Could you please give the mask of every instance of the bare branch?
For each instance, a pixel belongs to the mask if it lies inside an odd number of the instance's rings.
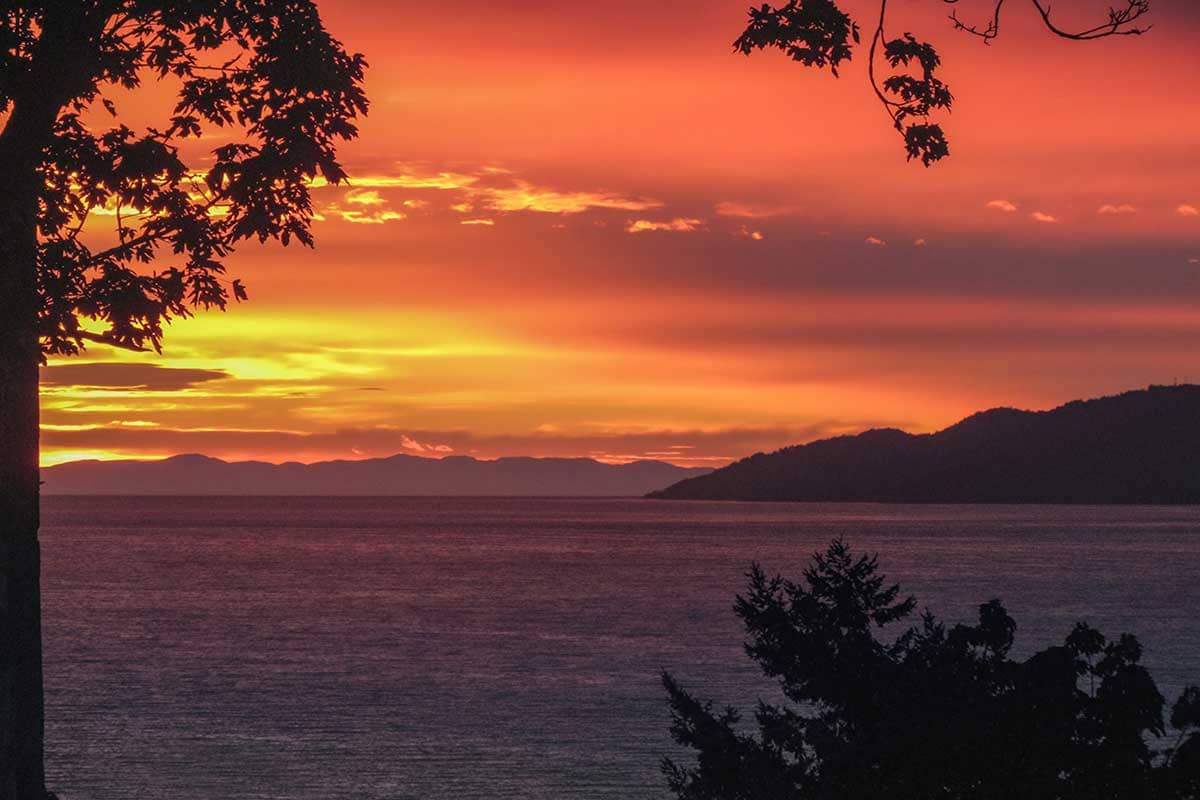
[[[957,14],[957,9],[953,10],[949,17],[955,29],[981,38],[986,44],[999,35],[999,27],[1001,11],[1005,0],[998,0],[986,28],[981,29],[976,25],[970,25],[961,21]],[[945,4],[956,5],[960,0],[944,0]]]
[[[1140,35],[1150,30],[1151,26],[1139,27],[1132,24],[1150,11],[1150,0],[1125,0],[1127,6],[1121,9],[1109,8],[1109,21],[1084,31],[1072,32],[1059,28],[1051,19],[1051,7],[1042,0],[1031,0],[1049,30],[1063,38],[1080,41],[1092,40],[1117,35]]]

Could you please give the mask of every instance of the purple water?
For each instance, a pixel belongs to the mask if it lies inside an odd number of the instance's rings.
[[[1087,619],[1112,636],[1127,629],[1141,637],[1152,671],[1170,701],[1184,683],[1200,683],[1200,510],[1196,508],[908,506],[673,503],[629,500],[341,498],[49,498],[44,500],[45,620],[50,783],[65,800],[199,799],[374,800],[464,798],[595,799],[665,797],[657,761],[671,749],[658,671],[666,667],[705,697],[744,706],[771,689],[741,652],[741,632],[730,608],[750,560],[796,576],[810,554],[836,536],[880,554],[885,572],[945,619],[968,620],[979,602],[1000,596],[1019,623],[1018,649],[1028,652],[1060,639],[1077,619]]]

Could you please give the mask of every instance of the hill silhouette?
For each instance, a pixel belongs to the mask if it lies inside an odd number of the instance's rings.
[[[640,496],[686,477],[706,473],[708,469],[680,467],[660,461],[647,460],[621,464],[608,464],[585,458],[501,458],[490,462],[460,455],[436,459],[399,454],[388,458],[308,463],[229,462],[201,455],[181,455],[157,461],[76,461],[42,469],[44,494],[267,495],[388,496],[392,495],[513,496]]]
[[[691,478],[649,495],[656,498],[713,500],[990,503],[1183,504],[1200,503],[1200,387],[1192,385],[1151,387],[1114,396],[1069,403],[1043,413],[1002,408],[977,413],[937,433],[916,435],[893,429],[879,429],[753,455],[707,475]]]

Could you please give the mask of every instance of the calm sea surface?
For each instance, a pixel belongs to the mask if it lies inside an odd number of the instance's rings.
[[[795,576],[813,551],[842,535],[855,547],[879,551],[885,571],[936,613],[955,622],[971,618],[978,603],[1000,596],[1018,622],[1018,647],[1026,653],[1063,637],[1076,620],[1087,619],[1110,635],[1129,630],[1140,636],[1155,676],[1171,701],[1182,684],[1200,680],[1200,509],[1144,508],[723,504],[640,501],[511,499],[51,498],[45,499],[45,621],[50,781],[65,800],[516,798],[538,800],[664,797],[657,761],[672,749],[658,673],[665,668],[717,702],[745,705],[771,689],[741,652],[742,634],[730,607],[750,561]]]

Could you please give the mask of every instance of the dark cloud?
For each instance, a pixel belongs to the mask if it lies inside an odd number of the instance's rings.
[[[218,370],[168,368],[150,364],[123,363],[80,363],[41,367],[40,378],[42,386],[68,386],[149,391],[175,391],[194,387],[203,383],[233,377],[228,373]]]

